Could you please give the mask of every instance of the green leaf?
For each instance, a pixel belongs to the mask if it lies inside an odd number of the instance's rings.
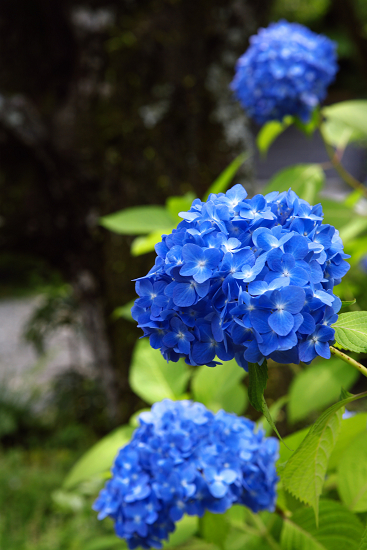
[[[173,196],[169,197],[166,201],[166,207],[168,211],[174,220],[176,220],[176,224],[183,220],[178,216],[179,212],[180,212],[189,210],[195,197],[194,193],[189,192],[182,196]]]
[[[264,404],[263,395],[266,387],[268,376],[268,372],[267,363],[265,359],[261,366],[257,364],[249,363],[249,381],[248,394],[249,400],[252,406],[259,412],[263,412]]]
[[[71,512],[75,514],[81,511],[85,507],[85,503],[83,497],[75,492],[64,491],[61,489],[51,492],[51,497],[54,505],[60,510],[67,513]]]
[[[301,121],[299,117],[294,117],[294,122],[295,126],[303,132],[306,136],[311,137],[314,132],[319,125],[320,117],[320,112],[318,107],[316,107],[312,113],[311,119],[307,122],[305,123]]]
[[[228,188],[241,165],[249,158],[249,154],[246,151],[235,158],[230,164],[219,176],[213,183],[209,188],[204,197],[203,200],[206,201],[211,193],[216,193],[225,192]]]
[[[167,226],[164,230],[160,229],[152,231],[148,235],[140,236],[134,239],[131,245],[131,254],[134,256],[138,256],[153,251],[156,244],[161,241],[162,235],[171,233],[172,231],[182,219],[178,215],[179,212],[189,210],[195,197],[194,193],[188,193],[183,196],[173,196],[168,198],[166,202],[166,211],[171,217],[171,227]]]
[[[153,251],[156,244],[162,240],[162,235],[171,233],[175,226],[172,224],[171,228],[164,231],[161,230],[150,233],[149,235],[136,237],[133,241],[131,245],[131,254],[134,256],[138,256]]]
[[[281,437],[275,424],[273,419],[266,402],[264,397],[263,395],[262,400],[263,404],[262,411],[268,423],[272,429],[276,434],[281,441],[285,444]]]
[[[349,207],[354,208],[357,204],[364,196],[364,195],[360,189],[356,189],[353,191],[345,198],[344,203]]]
[[[123,426],[116,429],[102,439],[90,449],[78,460],[69,473],[64,481],[63,486],[65,489],[69,489],[83,481],[85,481],[102,474],[111,468],[115,457],[119,449],[128,443],[133,433],[133,428],[130,426]]]
[[[325,120],[322,124],[322,133],[325,140],[331,145],[339,149],[344,149],[348,143],[358,141],[363,139],[364,135],[361,131],[340,120],[334,119]]]
[[[134,351],[129,376],[130,385],[134,392],[148,403],[152,404],[165,398],[174,399],[179,399],[186,390],[187,384],[191,374],[187,365],[181,359],[176,363],[170,362],[168,364],[159,351],[151,348],[148,339],[142,339],[137,342]]]
[[[120,539],[115,535],[106,535],[108,536],[97,537],[90,541],[89,543],[83,544],[83,550],[111,550],[109,549],[118,550],[122,550],[127,549],[127,545],[124,541]]]
[[[323,187],[325,176],[323,171],[318,164],[298,164],[284,169],[278,172],[270,181],[263,191],[264,195],[271,192],[276,191],[282,192],[287,191],[291,188],[300,198],[307,200],[310,204],[314,204],[317,195]]]
[[[288,515],[287,512],[291,512],[292,513],[298,509],[304,506],[298,499],[285,490],[281,482],[279,482],[277,486],[277,501],[276,503],[277,507]]]
[[[130,321],[134,321],[131,315],[131,308],[133,307],[135,300],[133,300],[122,306],[118,307],[114,309],[112,313],[112,317],[115,321],[116,320],[120,318],[123,318]]]
[[[222,514],[214,514],[210,512],[206,511],[204,516],[200,520],[200,533],[202,537],[205,541],[210,543],[214,543],[220,547],[220,548],[224,548],[224,543],[230,529],[230,525],[226,517]]]
[[[338,490],[342,501],[352,512],[363,512],[367,511],[367,434],[364,432],[359,435],[348,447],[343,454],[338,465]]]
[[[304,370],[294,378],[290,387],[288,411],[290,422],[294,423],[307,417],[311,412],[319,410],[338,399],[341,387],[350,389],[359,376],[358,371],[352,368],[340,359],[334,358],[329,360],[323,360],[312,365]]]
[[[235,360],[223,363],[214,368],[210,368],[204,365],[197,368],[191,384],[194,400],[202,403],[215,412],[222,408],[228,412],[233,412],[237,414],[242,414],[247,403],[247,394],[245,388],[240,384],[241,380],[245,377],[246,373],[243,369],[239,367]]]
[[[362,536],[362,538],[359,545],[358,550],[367,550],[367,527],[366,527]]]
[[[251,405],[257,410],[263,414],[270,426],[275,432],[280,439],[282,439],[277,429],[270,413],[264,397],[264,391],[266,387],[268,375],[267,363],[265,359],[261,366],[257,364],[249,363],[249,380],[248,395]]]
[[[318,198],[322,205],[324,216],[324,223],[330,224],[338,229],[345,226],[346,224],[360,217],[354,212],[354,210],[346,206],[344,203],[335,201],[328,199]]]
[[[352,218],[350,222],[343,226],[340,232],[340,237],[344,244],[348,243],[363,233],[364,233],[367,228],[367,217],[356,216],[358,217]],[[347,206],[351,209],[352,207]]]
[[[278,121],[270,121],[263,125],[258,134],[256,138],[256,142],[259,150],[262,155],[266,155],[269,148],[276,138],[286,129],[293,123],[293,117],[287,115],[282,122]]]
[[[163,544],[163,548],[169,548],[174,547],[180,545],[184,543],[198,531],[199,523],[198,517],[185,515],[180,521],[176,522],[176,530],[169,536],[169,540]]]
[[[206,542],[206,541],[201,538],[196,537],[192,537],[185,543],[181,545],[180,546],[180,550],[219,550],[219,546],[215,545],[216,544]]]
[[[126,209],[101,217],[98,223],[107,229],[119,234],[134,235],[145,234],[153,232],[160,232],[170,231],[175,224],[176,220],[170,215],[166,208],[162,206],[145,205],[143,206],[138,206]]]
[[[343,302],[342,300],[341,305],[342,308],[347,307],[356,303],[356,299],[352,299],[354,300],[344,301]]]
[[[342,413],[341,408],[347,404],[366,396],[367,392],[347,397],[333,405],[322,414],[317,421],[310,429],[307,435],[298,448],[290,458],[281,472],[281,479],[285,488],[292,494],[303,502],[312,506],[315,512],[316,522],[318,517],[318,509],[319,497],[321,493],[329,458],[336,442],[340,429]]]
[[[272,419],[276,422],[280,412],[283,406],[287,403],[289,399],[288,394],[280,398],[271,405],[269,409],[269,413]],[[263,415],[257,422],[257,426],[258,425],[262,424],[266,436],[268,436],[272,433],[273,429],[272,427],[266,419]],[[266,420],[266,424],[264,425],[264,420]]]
[[[357,311],[355,312],[349,312],[340,314],[337,321],[332,326],[335,330],[335,339],[338,345],[347,350],[358,352],[367,352],[367,312],[363,311]]]
[[[288,460],[293,453],[300,445],[305,438],[310,428],[308,427],[298,431],[284,438],[283,442],[286,444],[280,446],[279,450],[279,454],[278,465],[280,466]]]
[[[225,542],[225,550],[273,550],[274,547],[270,546],[264,539],[262,535],[256,535],[233,529],[229,534]]]
[[[359,435],[366,432],[367,418],[367,413],[359,413],[354,416],[346,419],[343,419],[339,436],[333,451],[329,459],[328,470],[332,471],[336,469],[344,452]]]
[[[323,108],[321,113],[329,120],[336,120],[341,122],[359,132],[365,136],[367,135],[367,100],[351,100],[334,104]]]
[[[347,243],[344,251],[352,256],[348,261],[353,267],[358,265],[360,261],[367,253],[367,236],[363,236],[353,240],[353,241]]]
[[[358,546],[363,530],[362,524],[356,516],[346,509],[340,503],[329,500],[322,500],[320,503],[320,509],[319,526],[316,525],[314,516],[310,508],[303,508],[298,510],[292,515],[291,519],[285,518],[281,536],[281,546],[282,550],[357,550]]]

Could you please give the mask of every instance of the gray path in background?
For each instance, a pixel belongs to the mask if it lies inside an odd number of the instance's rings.
[[[255,150],[255,175],[259,188],[265,186],[267,182],[275,173],[284,168],[293,165],[301,163],[325,163],[329,161],[322,139],[319,132],[315,132],[311,138],[306,136],[295,127],[291,126],[279,136],[269,149],[265,158],[261,158],[257,150]],[[357,147],[353,145],[347,147],[342,159],[342,163],[346,170],[361,182],[365,181],[367,174],[367,166],[366,149],[363,147]],[[326,179],[324,190],[328,196],[333,196],[337,199],[350,192],[351,190],[334,169],[329,169],[325,171]]]
[[[46,352],[44,356],[39,357],[32,346],[24,341],[22,336],[25,324],[31,315],[39,300],[38,296],[33,298],[13,299],[0,300],[0,384],[15,390],[21,390],[26,392],[36,386],[45,385],[46,388],[51,379],[57,374],[72,367],[87,373],[92,373],[92,357],[86,341],[83,337],[69,329],[59,329],[54,336],[46,341]]]

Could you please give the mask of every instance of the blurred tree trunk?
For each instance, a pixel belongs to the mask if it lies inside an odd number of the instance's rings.
[[[331,4],[331,14],[338,23],[341,28],[345,28],[349,36],[355,47],[356,53],[356,67],[359,66],[359,70],[366,84],[367,81],[367,39],[365,29],[365,22],[360,13],[359,14],[358,4],[353,0],[335,0]]]
[[[228,88],[236,59],[246,48],[248,38],[265,20],[271,1],[246,0],[202,0],[198,2],[179,0],[90,0],[82,4],[68,0],[2,0],[0,7],[0,153],[1,249],[7,253],[20,254],[28,253],[45,259],[72,284],[81,307],[85,327],[110,404],[110,415],[114,422],[125,420],[140,404],[128,387],[128,371],[132,347],[140,331],[127,321],[111,322],[111,311],[130,300],[134,294],[130,280],[145,273],[152,261],[152,255],[131,259],[129,252],[130,239],[109,233],[98,226],[99,216],[133,205],[145,203],[163,203],[167,196],[192,190],[200,196],[218,174],[238,152],[251,146],[246,118],[232,99]]]

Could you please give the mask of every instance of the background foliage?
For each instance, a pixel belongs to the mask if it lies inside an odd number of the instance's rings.
[[[367,13],[363,0],[335,0],[246,2],[159,0],[98,2],[4,0],[0,7],[0,156],[0,244],[1,297],[41,294],[45,297],[26,328],[26,337],[42,350],[45,337],[57,327],[71,325],[86,334],[92,346],[96,374],[94,380],[71,371],[56,379],[46,399],[36,391],[25,397],[3,382],[0,391],[0,547],[12,550],[99,550],[125,547],[115,536],[110,521],[99,523],[90,508],[117,450],[129,437],[136,424],[135,413],[165,396],[176,399],[190,396],[215,411],[222,407],[262,422],[269,435],[273,429],[248,402],[248,375],[231,362],[215,369],[192,369],[184,364],[168,365],[143,341],[135,342],[141,332],[129,321],[128,304],[134,295],[131,279],[147,271],[152,261],[151,248],[161,233],[177,223],[177,213],[188,208],[193,196],[203,196],[223,168],[230,166],[215,183],[216,188],[235,177],[255,193],[253,147],[248,120],[231,101],[227,86],[232,76],[234,61],[246,48],[248,36],[270,20],[282,17],[303,23],[338,40],[341,70],[328,98],[332,101],[366,97]],[[316,442],[326,426],[329,463],[313,461],[327,473],[326,482],[306,499],[314,505],[321,490],[318,531],[311,508],[306,508],[288,492],[280,488],[280,516],[263,513],[258,518],[239,508],[220,516],[186,520],[169,543],[194,550],[280,549],[331,549],[342,539],[348,549],[358,548],[366,521],[366,415],[362,400],[347,406],[360,413],[344,421],[336,411],[315,434]],[[365,387],[356,372],[334,357],[327,363],[321,360],[303,369],[270,363],[266,401],[288,448],[282,445],[279,464],[287,460],[303,439],[320,412],[337,401],[341,387],[356,393]],[[355,209],[361,194],[352,192],[342,204],[323,197],[324,171],[318,164],[289,167],[270,181],[266,190],[292,188],[310,202],[322,201],[327,221],[340,229],[347,251],[352,254],[352,270],[337,290],[344,300],[357,301],[344,310],[349,314],[366,309],[365,274],[359,264],[367,250],[366,217]],[[349,140],[363,145],[366,113],[360,106],[357,117],[346,105],[343,111],[326,107],[324,133],[330,143],[343,149]],[[263,130],[257,140],[263,154],[283,129],[275,124]],[[115,213],[128,207],[143,209],[143,216],[127,218]],[[299,461],[285,474],[283,485],[299,468]]]

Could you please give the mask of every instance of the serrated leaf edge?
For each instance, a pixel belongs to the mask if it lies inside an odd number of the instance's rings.
[[[318,425],[325,421],[328,423],[329,419],[340,410],[340,408],[351,402],[352,402],[367,396],[367,392],[362,392],[364,393],[357,394],[344,399],[336,403],[327,409],[319,418],[317,422],[313,425],[308,433],[305,438],[293,454],[288,460],[284,467],[283,466],[280,472],[283,476],[288,464],[304,445],[308,443],[307,440],[310,438],[317,428]],[[295,493],[292,489],[288,487],[283,477],[282,478],[283,487],[296,498],[300,501],[310,505],[307,501],[300,496],[295,494]],[[318,523],[318,497],[317,502],[317,509],[314,508],[315,513],[316,523]]]

